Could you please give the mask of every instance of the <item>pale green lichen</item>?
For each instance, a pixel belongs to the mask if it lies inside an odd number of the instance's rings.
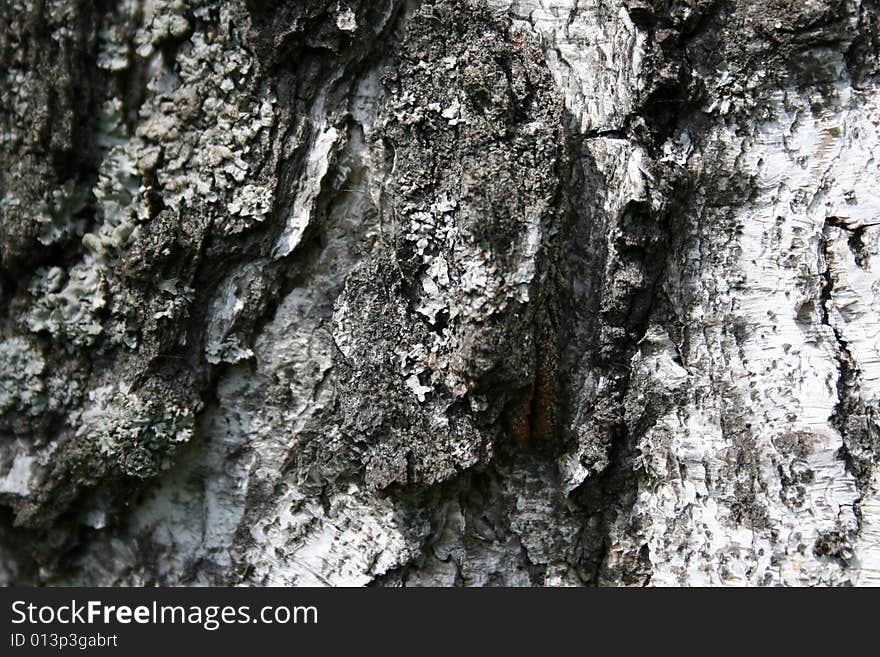
[[[21,145],[25,131],[18,129],[21,125],[27,125],[28,104],[27,100],[26,85],[27,78],[22,70],[10,65],[2,74],[0,81],[0,103],[8,119],[0,124],[0,147],[11,151]]]
[[[88,197],[87,190],[77,186],[73,180],[69,180],[59,189],[53,191],[51,202],[43,206],[37,216],[37,220],[42,226],[38,240],[45,245],[50,245],[75,235],[82,235],[85,226],[85,222],[80,215],[86,206]]]
[[[107,150],[99,171],[98,181],[93,190],[97,204],[98,214],[101,221],[95,231],[83,238],[83,244],[96,256],[104,258],[122,247],[133,231],[138,219],[146,219],[147,213],[139,172],[135,159],[129,151],[129,137],[123,121],[123,109],[121,101],[113,97],[103,105],[99,127],[99,144]]]
[[[162,299],[167,302],[166,306],[158,311],[154,315],[155,319],[165,318],[176,319],[181,319],[186,317],[190,306],[195,296],[195,289],[182,284],[175,278],[160,281],[158,287],[162,294]]]
[[[232,201],[229,206],[229,213],[247,218],[251,218],[256,222],[262,222],[272,209],[274,195],[272,190],[262,185],[247,184],[235,190]]]
[[[149,11],[143,27],[139,29],[135,37],[135,42],[137,46],[137,54],[141,57],[146,58],[152,55],[156,46],[166,40],[185,36],[190,29],[190,25],[186,15],[186,4],[181,0],[156,0],[149,5]]]
[[[96,201],[98,223],[94,230],[81,238],[86,251],[82,260],[66,271],[57,266],[36,271],[29,290],[35,300],[27,316],[27,324],[32,331],[44,331],[74,347],[92,346],[103,331],[102,320],[98,313],[107,306],[115,254],[128,240],[144,207],[135,163],[127,152],[128,141],[122,118],[122,105],[116,98],[105,103],[100,120],[99,143],[107,152],[101,165],[97,182],[92,191]],[[52,208],[47,213],[42,234],[48,243],[81,228],[77,221],[77,215],[85,203],[85,192],[69,183],[54,194]]]
[[[85,221],[81,215],[86,206],[88,198],[87,190],[79,186],[72,180],[68,180],[61,188],[52,191],[47,200],[37,204],[33,211],[28,211],[28,204],[13,194],[8,192],[0,201],[0,213],[10,221],[20,222],[33,219],[40,225],[40,231],[37,238],[40,243],[47,246],[77,235],[82,235],[85,227]]]
[[[34,417],[53,411],[58,411],[75,403],[81,392],[78,382],[68,377],[62,372],[54,372],[48,366],[42,353],[25,339],[20,337],[11,337],[0,342],[0,415],[8,413],[22,413]]]
[[[91,404],[81,415],[77,435],[94,443],[105,456],[125,474],[140,478],[153,477],[169,466],[174,452],[180,444],[189,441],[193,432],[194,416],[192,410],[173,403],[162,403],[144,398],[114,386],[103,386],[88,393]]]
[[[259,222],[270,212],[273,202],[272,191],[255,184],[243,184],[253,173],[250,162],[252,153],[266,150],[274,117],[274,98],[267,90],[255,94],[252,88],[255,72],[250,53],[241,45],[230,9],[222,3],[210,3],[201,8],[213,8],[219,16],[218,30],[225,36],[217,40],[198,28],[178,47],[174,61],[163,61],[147,85],[150,95],[142,106],[137,134],[137,160],[142,169],[156,168],[156,178],[166,207],[176,211],[184,207],[213,206],[232,220],[233,231],[243,229],[241,218],[248,223]],[[137,53],[142,56],[152,49],[142,46]]]
[[[99,47],[97,59],[97,63],[98,67],[104,70],[115,72],[127,69],[129,65],[129,49],[127,44],[120,34],[117,26],[108,22],[99,33]]]
[[[68,0],[46,0],[42,10],[44,18],[51,31],[50,33],[53,40],[59,43],[72,39],[74,36],[74,27],[77,17],[76,5]]]
[[[96,203],[98,222],[94,230],[81,237],[85,252],[81,261],[66,271],[59,267],[43,268],[36,272],[29,289],[35,301],[27,316],[27,324],[32,331],[46,331],[72,348],[93,345],[104,330],[99,312],[108,305],[116,253],[123,247],[134,230],[136,223],[146,212],[136,165],[128,150],[129,140],[123,120],[122,102],[115,98],[105,102],[99,121],[98,144],[107,151],[100,167],[97,182],[92,190]],[[40,240],[46,245],[82,228],[77,217],[85,203],[87,193],[70,182],[53,194],[53,203],[46,213]]]
[[[253,350],[242,346],[240,337],[233,334],[224,337],[222,341],[216,342],[209,342],[206,346],[206,361],[212,364],[227,363],[233,364],[254,357]]]
[[[46,408],[45,387],[43,377],[45,362],[41,354],[33,348],[23,338],[12,338],[0,342],[0,414],[11,411],[26,412],[35,416]]]
[[[102,325],[97,313],[106,305],[106,283],[103,272],[97,268],[82,263],[75,265],[68,273],[58,267],[44,268],[37,271],[29,289],[35,300],[27,318],[28,327],[35,332],[46,331],[56,338],[78,347],[91,345],[102,332]]]

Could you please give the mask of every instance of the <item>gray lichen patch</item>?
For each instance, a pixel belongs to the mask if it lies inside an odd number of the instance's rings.
[[[44,412],[47,404],[45,396],[46,390],[43,376],[46,365],[42,355],[21,338],[13,338],[0,342],[0,415],[12,411],[24,412],[34,415]]]
[[[137,46],[137,55],[143,58],[149,58],[156,48],[170,40],[179,39],[187,35],[191,29],[190,22],[187,17],[188,12],[198,8],[204,11],[205,7],[211,4],[198,1],[194,2],[184,2],[184,0],[156,0],[147,4],[144,24],[135,34],[134,42]]]
[[[97,16],[93,5],[57,1],[35,4],[18,0],[4,0],[0,5],[0,30],[4,35],[0,48],[0,159],[0,236],[3,267],[17,269],[38,261],[48,246],[62,238],[75,236],[80,218],[77,214],[88,175],[97,155],[91,132],[94,125],[95,108],[92,104],[99,95],[100,83],[91,62],[95,49]]]
[[[125,474],[142,479],[152,477],[170,466],[176,446],[189,440],[193,430],[193,410],[169,402],[146,399],[122,389],[109,385],[92,390],[89,394],[89,402],[78,421],[77,436],[97,445],[100,453],[104,455]]]
[[[213,28],[224,34],[222,39],[199,28],[179,47],[175,61],[166,61],[161,53],[153,55],[160,73],[147,85],[152,96],[141,109],[142,119],[135,134],[143,142],[138,151],[138,162],[143,169],[156,170],[155,185],[161,192],[164,206],[174,209],[196,205],[227,205],[231,223],[237,217],[259,219],[271,209],[271,190],[258,188],[250,162],[252,150],[266,149],[267,129],[274,123],[273,96],[266,89],[254,93],[255,73],[252,58],[244,49],[230,9],[209,6],[196,11],[197,17],[212,11],[219,11],[219,21]]]
[[[0,173],[0,233],[3,275],[19,280],[17,286],[4,285],[2,303],[15,306],[2,356],[18,369],[3,386],[3,424],[44,450],[33,462],[33,481],[40,484],[21,505],[18,521],[38,527],[50,521],[90,487],[124,477],[151,478],[172,463],[177,444],[188,441],[211,365],[201,357],[187,358],[188,341],[201,342],[205,325],[189,326],[192,315],[202,316],[215,280],[223,277],[225,264],[206,273],[199,265],[208,234],[236,234],[267,221],[274,208],[274,180],[264,171],[269,147],[268,133],[275,120],[272,92],[259,86],[257,61],[243,45],[248,26],[241,7],[228,2],[151,2],[142,13],[137,3],[123,2],[99,19],[75,3],[52,3],[33,25],[1,12],[10,36],[0,44],[0,59],[10,66],[0,89],[4,110],[0,156],[11,164]],[[49,86],[28,76],[17,43],[30,38],[54,41],[65,63],[55,87],[63,87],[57,116],[44,116]],[[82,89],[95,108],[68,98],[69,70],[78,66],[89,68],[75,77],[84,84],[100,79],[95,89]],[[86,134],[89,147],[71,153]],[[28,431],[20,418],[35,417]],[[90,111],[87,121],[72,119]],[[17,126],[5,123],[21,116]]]
[[[38,241],[45,247],[77,237],[82,237],[85,227],[83,212],[86,206],[88,197],[87,189],[79,185],[72,179],[67,181],[59,188],[51,191],[43,201],[36,203],[36,212],[33,213],[34,208],[11,192],[0,198],[0,212],[11,221],[16,218],[23,223],[28,223],[33,220],[39,225]]]
[[[367,261],[350,276],[336,308],[334,337],[342,355],[344,427],[353,440],[367,442],[367,477],[375,486],[435,482],[489,457],[505,405],[525,395],[536,377],[536,340],[540,338],[547,268],[543,258],[559,228],[560,214],[553,201],[560,190],[556,170],[562,156],[562,110],[540,52],[529,36],[512,31],[510,24],[470,2],[428,2],[410,18],[398,57],[382,80],[390,95],[371,142],[374,149],[381,149],[394,177],[384,190],[383,227],[388,233]]]
[[[87,346],[93,343],[102,332],[102,325],[97,314],[106,304],[106,283],[101,270],[83,265],[72,268],[68,273],[58,267],[38,270],[29,290],[35,301],[27,319],[28,327],[35,332],[46,331],[54,337],[75,347]]]

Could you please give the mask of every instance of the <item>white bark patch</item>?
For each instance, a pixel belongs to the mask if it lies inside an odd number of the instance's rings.
[[[625,118],[633,109],[642,85],[641,70],[647,33],[636,29],[621,3],[607,0],[490,0],[490,5],[510,13],[516,27],[537,33],[542,38],[548,65],[558,86],[564,97],[567,109],[574,114],[582,131],[615,129],[621,126]]]
[[[314,205],[321,190],[321,186],[330,166],[331,160],[331,151],[339,144],[340,132],[333,127],[325,126],[317,134],[310,150],[306,165],[305,173],[299,185],[285,228],[277,242],[273,256],[279,258],[289,255],[299,243],[305,230],[309,224]]]
[[[844,230],[825,227],[829,220],[869,226],[880,198],[876,184],[867,184],[876,171],[864,166],[878,147],[878,132],[864,120],[876,106],[876,92],[852,93],[840,60],[830,53],[819,53],[840,75],[836,98],[821,115],[812,113],[810,93],[785,88],[772,96],[768,119],[748,129],[741,125],[719,125],[711,139],[722,146],[720,171],[732,181],[756,171],[755,190],[746,205],[718,208],[711,197],[701,206],[693,265],[685,265],[696,299],[681,311],[691,327],[685,361],[687,402],[671,408],[640,440],[640,461],[648,475],[632,517],[639,518],[650,553],[653,585],[785,584],[838,583],[859,580],[859,574],[813,549],[825,535],[854,536],[859,524],[854,510],[861,496],[843,458],[843,439],[832,423],[837,407],[841,352],[834,331],[844,337],[858,366],[863,402],[877,405],[878,332],[876,234],[866,230],[867,265],[857,266]],[[865,564],[863,581],[876,581],[877,520],[875,491],[861,504],[864,534],[856,549]],[[636,390],[669,384],[677,379],[656,357]],[[827,321],[824,316],[821,280],[826,266],[832,282]],[[608,558],[612,565],[629,549],[625,540]]]

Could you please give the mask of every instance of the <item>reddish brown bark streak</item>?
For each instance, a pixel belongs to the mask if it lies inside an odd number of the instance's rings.
[[[512,419],[512,433],[519,447],[526,447],[533,438],[544,441],[552,439],[557,429],[558,393],[558,386],[556,382],[556,356],[555,341],[549,331],[543,330],[536,344],[535,355],[534,379],[522,404],[514,413]]]

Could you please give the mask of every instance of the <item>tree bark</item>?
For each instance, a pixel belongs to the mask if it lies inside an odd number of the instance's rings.
[[[880,6],[876,0],[104,0],[0,0],[0,583],[58,585],[880,585],[880,190],[880,92],[877,85]]]

